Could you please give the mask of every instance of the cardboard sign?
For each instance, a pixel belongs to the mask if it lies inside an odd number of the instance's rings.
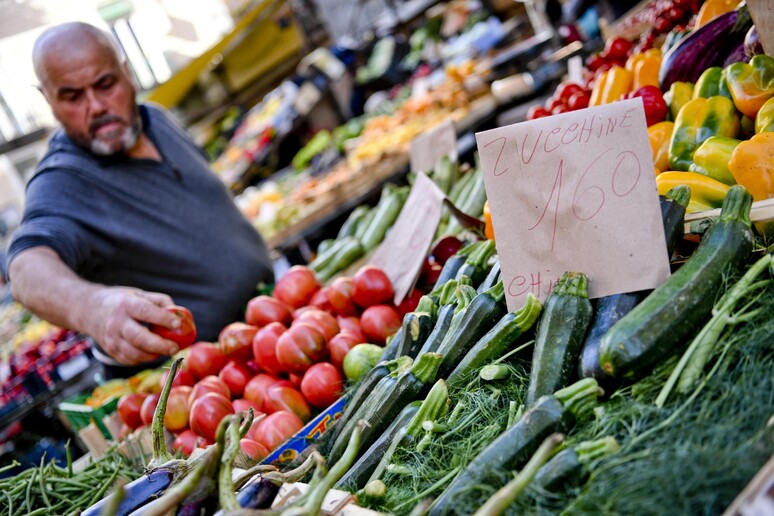
[[[438,160],[444,156],[449,156],[452,161],[456,161],[458,157],[457,148],[457,138],[455,126],[453,121],[448,120],[421,134],[412,140],[410,150],[410,162],[411,170],[417,172],[421,171],[428,172],[434,169]]]
[[[476,134],[509,310],[519,309],[529,291],[544,300],[564,271],[582,272],[589,277],[589,293],[592,298],[656,287],[671,275],[642,100],[638,98],[512,125]]]
[[[768,55],[774,55],[774,0],[748,0],[747,4],[765,53]]]
[[[396,221],[384,240],[376,249],[370,261],[371,264],[381,268],[386,273],[393,285],[395,296],[394,300],[396,305],[402,301],[412,288],[426,256],[441,218],[442,208],[445,197],[443,193],[424,173],[420,172]]]

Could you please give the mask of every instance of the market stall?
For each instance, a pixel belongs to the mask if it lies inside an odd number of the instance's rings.
[[[163,367],[97,387],[61,409],[69,415],[80,400],[93,409],[75,430],[89,453],[79,464],[48,462],[1,479],[0,513],[161,514],[225,514],[242,509],[270,509],[283,514],[768,514],[774,510],[774,402],[772,214],[774,146],[774,57],[754,30],[771,22],[760,5],[674,0],[642,3],[618,23],[604,26],[605,41],[563,44],[532,56],[528,50],[554,41],[540,32],[460,60],[452,51],[461,46],[446,38],[450,59],[431,63],[433,53],[418,57],[429,69],[408,75],[404,95],[393,95],[382,114],[371,113],[315,134],[295,155],[289,170],[243,191],[236,202],[278,253],[304,243],[308,262],[285,271],[270,289],[248,302],[243,317],[223,328],[217,342],[196,342],[191,315],[175,338],[183,349]],[[296,91],[286,84],[248,112],[214,169],[236,178],[295,116]],[[42,343],[68,342],[69,359],[83,351],[84,341],[63,331]],[[514,107],[526,115],[518,124],[498,127],[493,120]],[[513,60],[518,79],[508,83],[502,66]],[[11,383],[21,376],[18,358],[11,360]],[[54,362],[58,353],[36,352]],[[20,389],[13,383],[3,400]]]

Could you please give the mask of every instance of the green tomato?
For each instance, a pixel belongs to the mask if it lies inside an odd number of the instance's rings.
[[[348,351],[343,361],[343,368],[345,376],[352,381],[357,381],[375,366],[379,361],[385,349],[375,344],[358,344]]]

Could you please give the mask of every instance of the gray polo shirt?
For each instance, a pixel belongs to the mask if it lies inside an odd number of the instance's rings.
[[[56,251],[64,262],[86,280],[102,284],[127,286],[169,294],[177,304],[188,307],[194,314],[200,340],[215,340],[222,327],[239,319],[244,305],[254,294],[257,282],[272,281],[271,259],[261,237],[236,207],[228,189],[211,171],[203,153],[182,130],[161,109],[143,104],[140,108],[145,130],[163,157],[163,162],[122,157],[96,157],[75,146],[61,130],[51,138],[48,150],[27,186],[25,212],[21,226],[14,234],[8,248],[8,264],[20,251],[37,246],[47,246]]]

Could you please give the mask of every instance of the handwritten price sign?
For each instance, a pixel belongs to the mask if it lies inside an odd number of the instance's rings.
[[[457,135],[454,121],[448,120],[439,124],[433,128],[419,135],[412,140],[410,150],[410,164],[411,170],[416,172],[421,171],[428,172],[434,169],[439,159],[445,156],[449,156],[452,161],[456,161],[458,156],[457,145]]]
[[[767,55],[774,55],[774,0],[749,0],[747,3],[754,23],[756,28],[764,50]]]
[[[607,105],[539,119],[476,134],[502,270],[509,310],[518,309],[529,292],[545,299],[563,271],[583,272],[590,277],[590,296],[595,298],[613,294],[653,288],[668,278],[670,271],[642,100],[638,98]]]

